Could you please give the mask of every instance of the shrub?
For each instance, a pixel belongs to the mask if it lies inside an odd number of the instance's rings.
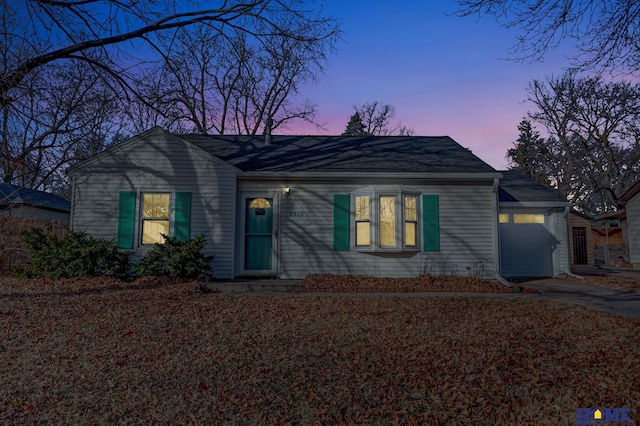
[[[164,244],[155,244],[151,250],[137,263],[133,266],[134,272],[143,275],[167,275],[175,277],[182,277],[195,278],[208,272],[210,268],[209,263],[213,258],[213,256],[205,256],[202,251],[207,243],[203,235],[194,238],[184,242],[179,241],[174,237],[163,235],[165,239]]]
[[[114,242],[96,239],[82,232],[69,232],[62,238],[45,234],[41,229],[33,228],[21,233],[23,243],[31,254],[31,261],[17,270],[19,275],[25,277],[34,277],[45,276],[53,279],[94,275],[124,275],[129,271],[131,252],[120,251]]]

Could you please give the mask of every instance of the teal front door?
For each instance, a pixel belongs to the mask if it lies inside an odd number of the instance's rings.
[[[253,271],[267,273],[274,270],[274,251],[273,200],[272,198],[247,198],[245,206],[245,215],[244,268],[245,272]]]

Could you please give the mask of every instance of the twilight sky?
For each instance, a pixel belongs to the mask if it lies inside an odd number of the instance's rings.
[[[449,136],[495,168],[503,169],[507,167],[506,152],[518,135],[517,125],[531,107],[525,103],[527,83],[532,79],[561,74],[568,63],[558,51],[550,52],[542,63],[523,63],[505,60],[516,40],[517,32],[504,29],[490,17],[472,17],[462,18],[452,15],[458,4],[449,0],[329,0],[325,6],[328,14],[341,20],[344,41],[339,44],[337,53],[330,56],[326,76],[319,81],[302,89],[302,95],[318,103],[317,121],[326,125],[327,130],[320,130],[311,125],[293,125],[288,129],[278,129],[276,133],[338,135],[343,132],[355,105],[375,100],[396,107],[396,120],[414,129],[417,136]]]

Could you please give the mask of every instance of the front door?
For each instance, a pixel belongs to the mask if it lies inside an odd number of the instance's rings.
[[[273,198],[245,198],[244,254],[244,259],[243,272],[246,274],[256,273],[257,274],[268,274],[275,273],[276,267],[274,258],[275,256],[275,240],[276,232],[274,224],[274,205]]]

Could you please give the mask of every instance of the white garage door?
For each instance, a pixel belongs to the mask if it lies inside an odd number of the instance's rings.
[[[520,278],[529,277],[549,277],[553,275],[552,255],[557,244],[557,240],[549,231],[547,227],[549,219],[546,214],[516,213],[501,214],[500,227],[502,275],[507,278],[516,277]]]

